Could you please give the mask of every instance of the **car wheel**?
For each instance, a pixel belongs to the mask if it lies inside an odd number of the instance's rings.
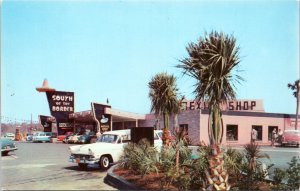
[[[100,159],[99,164],[100,162],[100,168],[104,170],[107,170],[108,169],[110,164],[110,160],[108,156],[102,156]]]
[[[9,151],[2,151],[2,156],[7,156]]]
[[[87,164],[81,163],[79,163],[78,166],[80,170],[87,170]]]

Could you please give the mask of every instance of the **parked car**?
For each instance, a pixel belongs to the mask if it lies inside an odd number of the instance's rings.
[[[78,143],[79,137],[83,134],[76,133],[78,134],[74,134],[69,137],[67,141],[67,143],[71,144],[70,143],[72,144],[73,143]]]
[[[86,144],[91,143],[91,139],[95,137],[95,133],[93,132],[88,132],[80,136],[79,137],[77,143],[82,144]]]
[[[17,150],[18,149],[14,142],[10,139],[12,138],[0,138],[1,146],[1,152],[2,156],[4,156],[9,155],[7,154],[11,151]]]
[[[56,133],[50,132],[37,132],[33,134],[33,137],[32,141],[35,142],[50,142],[51,138],[55,138],[57,135]]]
[[[27,134],[26,137],[26,141],[32,141],[33,139],[33,134]]]
[[[63,139],[63,143],[68,143],[69,138],[75,134],[73,133],[70,134],[65,136],[64,141]]]
[[[77,163],[80,169],[86,169],[90,165],[99,165],[101,169],[108,169],[111,164],[119,161],[120,158],[123,153],[123,149],[126,144],[131,141],[131,132],[129,128],[125,130],[119,130],[104,132],[99,138],[96,143],[88,144],[84,145],[70,146],[69,149],[71,153],[69,158],[69,162]],[[154,146],[161,148],[162,142],[158,135],[154,135],[159,138],[154,140]],[[156,134],[156,131],[153,132]]]
[[[64,141],[64,140],[66,137],[67,136],[72,134],[72,132],[67,132],[63,135],[58,135],[57,137],[57,141]]]
[[[11,133],[6,133],[1,137],[6,138],[8,138],[12,140],[15,140],[15,134]]]
[[[298,146],[299,148],[300,144],[300,130],[285,130],[282,135],[280,142],[281,142],[281,146],[291,145]]]

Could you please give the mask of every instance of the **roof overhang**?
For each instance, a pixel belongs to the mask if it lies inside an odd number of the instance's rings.
[[[146,115],[144,114],[140,114],[129,112],[127,112],[115,109],[109,108],[105,108],[104,112],[106,113],[104,114],[108,114],[112,115],[112,121],[115,122],[132,121],[140,120],[144,120],[146,119]]]

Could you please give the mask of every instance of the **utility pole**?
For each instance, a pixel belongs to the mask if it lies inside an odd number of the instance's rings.
[[[31,114],[31,118],[30,131],[29,131],[31,134],[32,126],[32,112]]]

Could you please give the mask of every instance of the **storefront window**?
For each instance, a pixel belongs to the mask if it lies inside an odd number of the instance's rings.
[[[185,131],[188,136],[188,124],[180,124],[179,129],[181,131]]]
[[[238,139],[238,126],[236,125],[227,125],[226,128],[226,140],[229,141],[237,141]]]
[[[252,129],[255,129],[257,132],[257,140],[262,141],[262,126],[254,125],[253,124]]]
[[[278,133],[278,126],[268,126],[268,140],[271,141],[272,137],[272,133],[275,128],[277,133]]]

